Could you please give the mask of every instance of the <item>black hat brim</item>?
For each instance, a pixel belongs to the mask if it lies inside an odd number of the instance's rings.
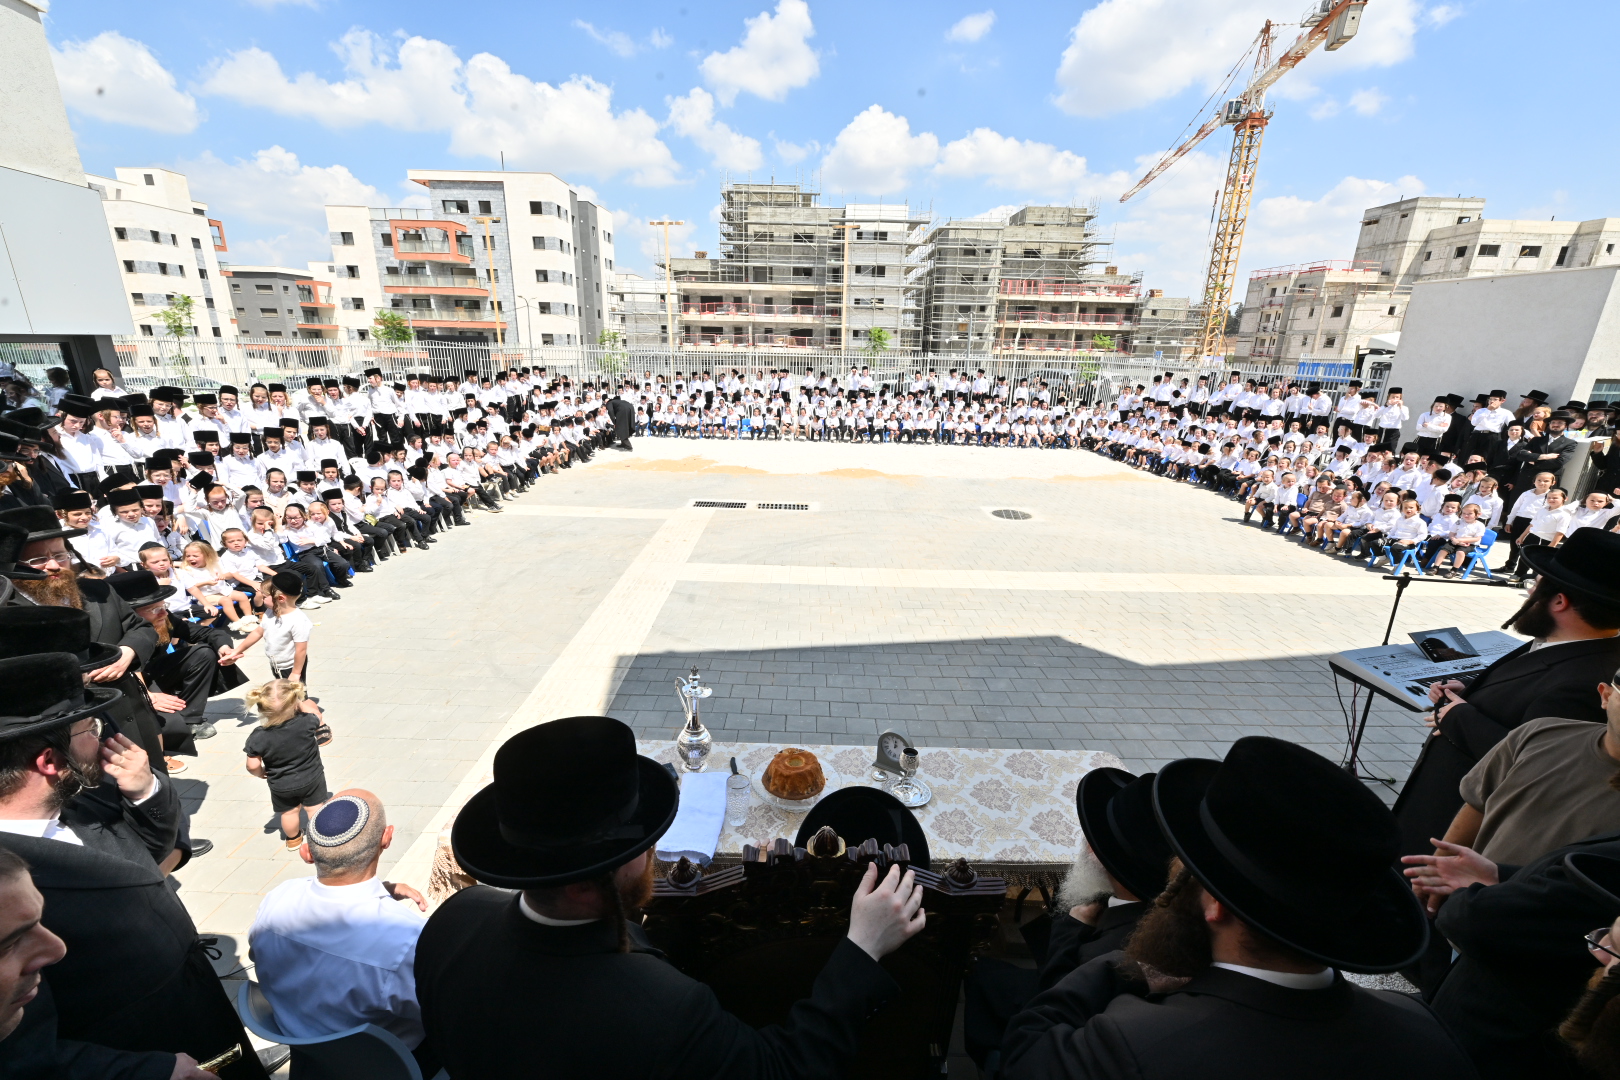
[[[41,571],[37,571],[24,567],[20,564],[15,564],[9,568],[0,567],[0,578],[16,581],[37,581],[47,579],[49,575]]]
[[[69,724],[103,710],[123,696],[123,692],[115,688],[87,684],[84,688],[85,705],[70,711],[47,717],[21,717],[0,715],[0,741],[12,739]]]
[[[1158,882],[1146,875],[1131,851],[1121,844],[1107,820],[1107,808],[1110,800],[1138,777],[1124,770],[1111,768],[1095,768],[1083,775],[1076,790],[1076,810],[1080,825],[1087,841],[1103,866],[1118,882],[1139,899],[1150,900],[1163,891],[1162,872]]]
[[[121,649],[115,645],[92,641],[86,651],[87,658],[80,661],[81,672],[88,673],[109,666],[118,660],[121,655]]]
[[[807,813],[795,837],[795,847],[807,847],[811,838],[824,826],[831,826],[852,848],[873,837],[883,844],[903,844],[907,845],[910,865],[930,869],[931,855],[925,831],[913,813],[891,794],[881,789],[863,786],[851,786],[827,794]],[[851,836],[850,832],[866,832],[866,836]]]
[[[1564,549],[1545,546],[1521,547],[1521,553],[1524,558],[1538,574],[1571,588],[1609,602],[1620,602],[1620,588],[1613,582],[1603,582],[1569,570],[1561,561],[1560,554]]]
[[[1565,856],[1563,860],[1564,868],[1578,886],[1599,903],[1610,906],[1616,916],[1620,916],[1620,881],[1620,860],[1592,852],[1576,852]]]
[[[178,590],[176,586],[170,585],[168,586],[160,586],[154,593],[141,597],[125,598],[125,602],[131,610],[137,609],[159,601],[163,601],[176,594]]]
[[[24,545],[56,538],[70,539],[88,534],[88,530],[61,527],[55,529],[36,531],[30,531],[27,538],[24,542]]]
[[[638,754],[639,798],[636,819],[643,831],[642,837],[545,851],[513,845],[501,835],[497,813],[495,784],[490,784],[474,795],[457,815],[451,831],[452,853],[463,869],[478,882],[497,887],[515,889],[554,887],[585,880],[612,870],[652,848],[673,823],[679,803],[678,784],[663,765]]]
[[[1423,954],[1430,934],[1425,913],[1401,874],[1391,866],[1364,880],[1345,880],[1335,883],[1340,894],[1360,897],[1361,909],[1346,917],[1324,915],[1322,910],[1287,901],[1269,892],[1220,852],[1202,822],[1200,810],[1206,793],[1222,762],[1189,757],[1163,766],[1154,782],[1153,803],[1162,831],[1176,854],[1208,892],[1249,924],[1292,949],[1332,967],[1360,973],[1386,973],[1405,967]],[[1303,851],[1301,860],[1314,857]]]

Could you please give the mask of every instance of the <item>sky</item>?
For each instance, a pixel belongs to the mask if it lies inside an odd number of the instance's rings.
[[[426,205],[406,169],[512,169],[550,170],[614,213],[618,269],[652,274],[663,241],[647,221],[672,217],[675,255],[717,250],[718,191],[727,180],[804,182],[827,202],[906,202],[941,219],[1003,214],[1025,203],[1096,204],[1117,265],[1172,296],[1201,294],[1211,214],[1231,143],[1223,127],[1126,204],[1118,197],[1207,113],[1206,100],[1244,55],[1267,18],[1280,23],[1277,52],[1294,39],[1306,0],[1110,0],[996,6],[778,0],[589,4],[504,0],[459,4],[363,0],[165,0],[161,5],[55,0],[45,23],[85,169],[107,175],[116,166],[162,166],[187,173],[194,196],[225,222],[234,262],[294,265],[330,258],[323,204]],[[1358,36],[1332,54],[1319,49],[1276,85],[1240,271],[1350,255],[1365,208],[1418,194],[1484,196],[1487,218],[1584,219],[1620,213],[1607,58],[1577,41],[1614,41],[1620,8],[1590,0],[1369,0]]]

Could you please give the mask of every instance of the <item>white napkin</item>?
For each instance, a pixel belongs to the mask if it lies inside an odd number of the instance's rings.
[[[726,782],[730,772],[722,770],[713,772],[682,772],[679,807],[675,821],[657,844],[656,853],[660,860],[675,861],[684,856],[701,865],[707,865],[713,858],[725,816],[727,795]]]

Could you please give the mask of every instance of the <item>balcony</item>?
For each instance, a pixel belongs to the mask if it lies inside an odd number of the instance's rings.
[[[335,321],[324,313],[305,304],[302,310],[300,320],[297,325],[301,328],[307,327],[336,326]]]
[[[420,240],[405,240],[401,239],[394,246],[395,250],[402,253],[449,253],[452,249],[448,241]]]
[[[1379,262],[1352,260],[1321,260],[1316,262],[1293,264],[1251,271],[1250,280],[1286,277],[1332,271],[1354,272],[1370,274],[1376,277],[1381,274],[1382,266]]]
[[[998,338],[993,342],[994,350],[998,352],[1068,354],[1092,354],[1125,355],[1131,351],[1127,348],[1117,348],[1113,350],[1103,350],[1078,344],[1073,341],[1039,341],[1033,340],[1015,341],[1009,338]]]
[[[680,338],[681,347],[756,348],[794,348],[807,349],[813,347],[811,337],[787,335],[756,336],[721,334],[683,334]]]
[[[394,313],[407,318],[411,325],[418,327],[473,324],[493,329],[497,322],[494,310],[461,308],[389,308]],[[501,325],[507,325],[504,318],[499,320]]]
[[[1076,326],[1093,326],[1117,328],[1129,328],[1135,325],[1130,315],[1065,312],[1003,312],[998,314],[997,323],[1022,325],[1033,324],[1052,324]]]
[[[1046,281],[1030,279],[1004,279],[999,282],[998,291],[1001,295],[1036,296],[1057,296],[1111,300],[1140,298],[1140,289],[1134,286],[1117,286],[1094,283],[1081,283]]]
[[[805,306],[735,303],[710,303],[706,304],[681,304],[682,317],[717,316],[749,318],[810,318],[837,317],[838,309],[815,306]]]
[[[390,274],[383,277],[383,291],[390,294],[427,296],[434,295],[476,297],[488,297],[488,291],[475,275]]]

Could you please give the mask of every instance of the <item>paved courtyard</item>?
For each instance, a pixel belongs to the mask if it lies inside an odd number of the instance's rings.
[[[898,729],[919,745],[1108,750],[1140,770],[1186,755],[1220,756],[1236,737],[1264,733],[1296,740],[1338,760],[1345,744],[1345,716],[1324,656],[1381,640],[1393,589],[1376,574],[1240,524],[1235,504],[1217,495],[1134,472],[1086,452],[649,440],[543,482],[508,508],[363,578],[340,602],[312,612],[311,683],[337,736],[323,754],[330,788],[361,786],[379,793],[397,830],[383,876],[424,887],[438,831],[487,776],[495,747],[516,730],[563,715],[604,712],[629,722],[642,737],[672,737],[680,719],[672,679],[695,664],[715,691],[705,715],[717,739],[872,744],[878,731]],[[258,898],[277,882],[312,872],[278,840],[265,785],[243,772],[241,748],[253,723],[235,696],[210,703],[220,731],[178,781],[193,812],[193,832],[217,847],[175,876],[198,926],[241,955]],[[1394,632],[1454,625],[1468,631],[1496,628],[1520,601],[1512,591],[1418,585],[1407,592]],[[1372,772],[1400,780],[1414,758],[1424,730],[1411,714],[1380,704],[1373,709],[1363,757]],[[254,680],[267,674],[257,649],[244,664]],[[693,507],[695,501],[748,503],[748,508]],[[992,517],[992,509],[1022,510],[1022,520]],[[762,501],[810,509],[754,509]]]

